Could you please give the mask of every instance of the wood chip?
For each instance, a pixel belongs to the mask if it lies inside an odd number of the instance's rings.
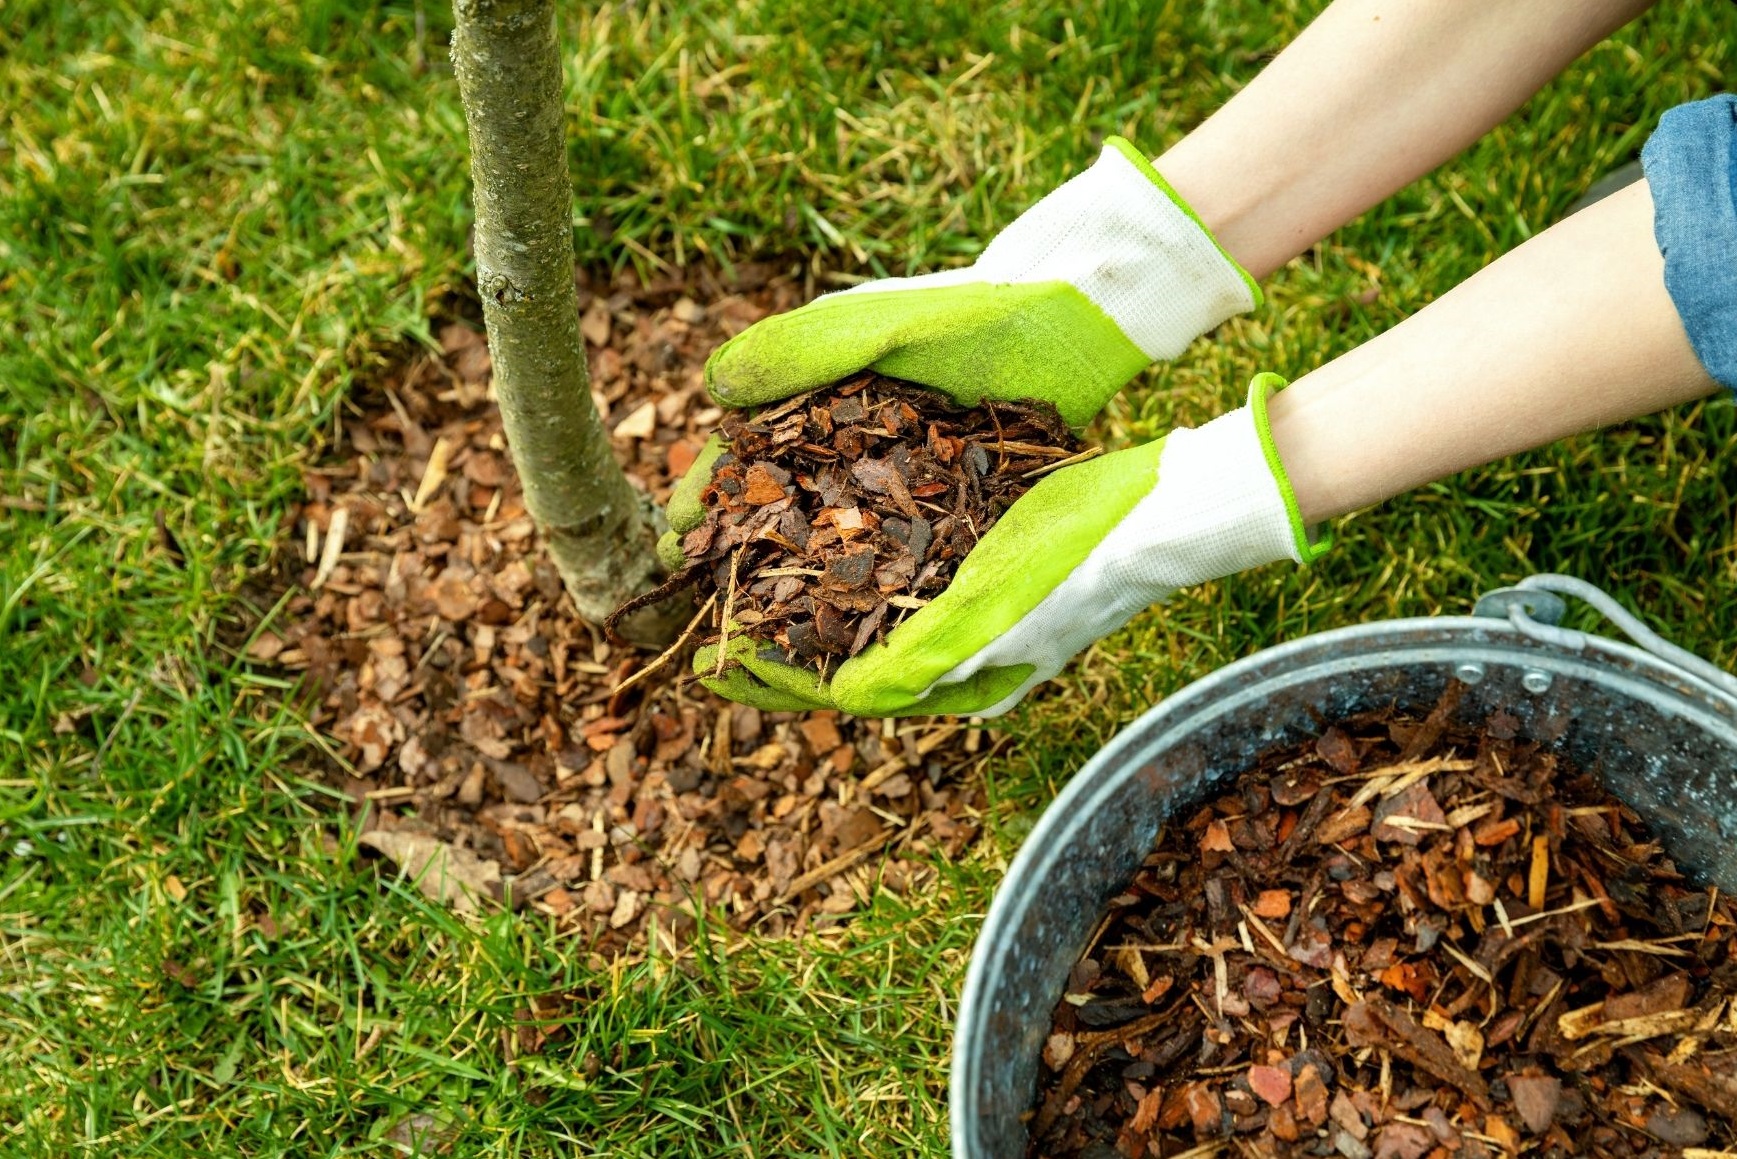
[[[1549,869],[1549,838],[1545,835],[1539,835],[1533,838],[1531,865],[1528,878],[1528,903],[1533,910],[1541,910],[1545,907]]]
[[[339,506],[332,511],[318,568],[309,586],[314,591],[324,587],[336,568],[343,554],[349,519],[348,507]]]
[[[1506,1081],[1516,1109],[1527,1128],[1534,1135],[1543,1135],[1552,1125],[1561,1096],[1561,1081],[1553,1076],[1510,1076]]]
[[[439,490],[446,480],[448,465],[452,444],[445,436],[436,438],[410,508],[412,513],[420,512]]]
[[[657,418],[655,403],[648,400],[633,411],[616,425],[612,433],[616,439],[650,439],[655,434]]]

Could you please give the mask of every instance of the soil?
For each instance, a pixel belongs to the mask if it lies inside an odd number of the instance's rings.
[[[878,891],[921,888],[937,857],[953,857],[975,836],[982,793],[977,767],[1000,742],[965,721],[862,722],[830,712],[768,713],[726,703],[689,681],[684,657],[622,688],[653,656],[615,643],[575,614],[526,514],[490,391],[490,359],[479,325],[456,319],[437,326],[442,356],[412,355],[357,394],[326,457],[304,471],[307,500],[293,516],[288,602],[248,648],[254,663],[307,675],[314,721],[331,751],[330,781],[366,819],[367,847],[414,866],[435,855],[475,890],[554,917],[600,960],[641,951],[653,936],[678,947],[689,937],[698,903],[735,928],[792,934],[841,918]],[[595,395],[630,479],[661,503],[723,416],[703,391],[700,368],[713,347],[767,313],[800,304],[802,286],[747,264],[729,286],[700,275],[642,284],[630,274],[607,286],[582,281],[581,302]]]
[[[1515,738],[1515,721],[1500,713],[1479,733],[1452,724],[1453,690],[1425,721],[1378,713],[1341,721],[1309,745],[1270,754],[1217,800],[1162,830],[1153,852],[1111,908],[1070,978],[1044,1049],[1029,1154],[1053,1159],[1225,1154],[1393,1159],[1468,1159],[1522,1151],[1543,1156],[1678,1156],[1697,1148],[1724,1154],[1737,1145],[1737,915],[1728,897],[1689,885],[1629,808],[1554,754]]]
[[[877,641],[944,587],[973,546],[1044,473],[1080,456],[1079,443],[1050,404],[993,402],[964,408],[943,395],[896,379],[866,373],[753,414],[728,412],[721,427],[727,445],[701,498],[707,518],[681,541],[701,596],[717,595],[745,635],[780,647],[787,660],[823,673]]]

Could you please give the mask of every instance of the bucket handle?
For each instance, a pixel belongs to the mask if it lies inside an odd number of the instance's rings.
[[[1478,599],[1473,615],[1507,620],[1522,634],[1552,646],[1578,652],[1586,648],[1587,634],[1558,626],[1567,608],[1560,596],[1572,596],[1592,606],[1642,649],[1729,696],[1737,697],[1737,677],[1658,635],[1607,592],[1593,584],[1569,575],[1546,573],[1529,576],[1513,587],[1495,589]]]

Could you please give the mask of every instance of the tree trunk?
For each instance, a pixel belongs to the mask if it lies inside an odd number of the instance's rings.
[[[553,0],[456,0],[452,56],[468,127],[474,191],[476,268],[493,365],[494,385],[508,442],[529,509],[582,617],[599,623],[616,607],[660,579],[655,547],[659,516],[649,501],[631,487],[612,455],[609,439],[590,396],[584,344],[579,330],[572,240],[573,194],[564,151],[562,85]],[[622,625],[623,634],[649,644],[669,637],[683,611],[666,605],[648,608]]]

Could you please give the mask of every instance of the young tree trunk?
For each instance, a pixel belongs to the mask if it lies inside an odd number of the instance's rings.
[[[572,237],[572,192],[563,139],[562,83],[553,0],[456,0],[452,54],[470,138],[475,209],[475,257],[499,407],[527,505],[581,615],[595,622],[660,579],[655,550],[658,513],[629,483],[612,456],[609,439],[590,396],[584,344],[578,325]],[[668,638],[683,612],[666,604],[628,618],[622,633],[647,644]]]

